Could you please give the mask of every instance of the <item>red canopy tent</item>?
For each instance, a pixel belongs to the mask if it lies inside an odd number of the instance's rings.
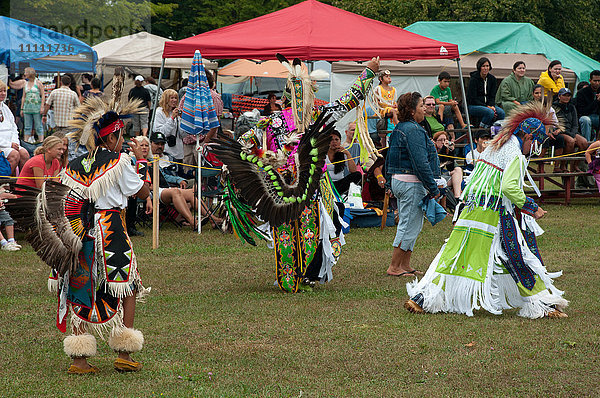
[[[275,54],[279,52],[289,58],[297,57],[303,60],[351,60],[355,61],[368,60],[375,56],[388,60],[445,59],[454,59],[459,57],[458,45],[433,40],[404,30],[398,27],[371,19],[321,3],[315,0],[308,0],[293,6],[259,17],[177,41],[165,42],[163,58],[192,58],[195,50],[200,48],[203,58],[214,59],[245,58],[266,60],[275,58]]]

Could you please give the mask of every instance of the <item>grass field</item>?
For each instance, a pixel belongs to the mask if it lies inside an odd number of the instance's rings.
[[[552,205],[544,206],[550,213],[539,223],[547,232],[538,239],[547,268],[565,271],[555,284],[566,291],[565,298],[571,301],[568,320],[522,319],[511,310],[498,317],[481,311],[474,316],[409,314],[401,307],[406,298],[405,279],[386,277],[394,228],[351,230],[339,264],[334,269],[334,280],[310,293],[284,294],[274,285],[273,253],[262,244],[257,249],[240,243],[232,236],[209,230],[199,236],[190,231],[166,227],[161,233],[161,248],[152,252],[150,234],[133,240],[144,282],[153,292],[137,309],[135,326],[145,333],[146,347],[134,357],[145,364],[138,374],[118,374],[111,368],[115,355],[102,340],[98,339],[98,356],[90,361],[102,370],[97,376],[67,376],[69,360],[62,351],[62,336],[54,325],[56,300],[46,289],[47,266],[41,263],[28,244],[17,253],[0,252],[0,397],[244,397],[415,397],[598,396],[600,371],[599,230],[599,201],[590,199],[569,207]],[[425,226],[414,251],[413,267],[425,270],[452,228],[449,219],[435,227]]]

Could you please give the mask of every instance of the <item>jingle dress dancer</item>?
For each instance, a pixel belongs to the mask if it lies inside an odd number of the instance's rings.
[[[465,206],[449,238],[433,261],[422,279],[406,285],[410,299],[405,304],[406,309],[415,313],[433,313],[442,312],[464,314],[473,317],[473,311],[482,308],[493,314],[501,314],[503,309],[519,308],[518,316],[534,319],[544,317],[563,318],[568,316],[563,312],[568,303],[552,281],[563,272],[549,273],[543,263],[535,238],[544,232],[535,221],[547,213],[523,192],[526,177],[533,183],[527,172],[527,160],[522,153],[524,141],[533,140],[532,148],[541,149],[541,143],[547,138],[545,126],[553,124],[542,105],[532,103],[515,109],[499,134],[481,155],[462,195]]]
[[[139,161],[135,167],[130,156],[122,151],[124,118],[140,111],[140,101],[120,102],[124,76],[118,73],[113,80],[113,99],[108,103],[97,97],[87,99],[75,112],[69,124],[76,129],[70,137],[88,147],[89,153],[72,160],[61,176],[62,183],[47,181],[40,189],[9,183],[13,192],[20,198],[8,201],[7,207],[27,230],[27,239],[38,254],[52,269],[48,286],[58,295],[57,327],[64,333],[67,328],[67,315],[71,312],[71,334],[64,339],[64,352],[74,360],[67,373],[74,374],[96,373],[99,369],[87,363],[87,358],[96,355],[96,338],[88,331],[94,331],[100,334],[109,330],[108,344],[118,355],[113,365],[117,371],[138,371],[143,366],[129,355],[142,349],[144,339],[141,332],[133,328],[136,297],[141,299],[150,289],[143,288],[132,245],[125,228],[123,212],[127,205],[127,197],[135,195],[142,200],[149,195],[146,161]],[[140,147],[134,141],[130,145],[138,160],[142,159]]]

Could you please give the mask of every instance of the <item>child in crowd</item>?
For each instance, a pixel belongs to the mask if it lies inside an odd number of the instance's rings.
[[[598,156],[600,149],[600,139],[590,145],[585,154],[586,161],[588,164],[588,173],[593,175],[600,192],[600,158]]]
[[[462,129],[466,128],[466,125],[463,120],[462,115],[458,106],[458,102],[452,99],[452,94],[449,86],[451,77],[449,73],[443,70],[438,77],[439,84],[433,87],[430,93],[435,99],[440,119],[446,124],[447,129],[454,130],[454,121],[452,117],[452,111],[455,115]]]
[[[391,86],[391,73],[389,70],[385,70],[379,74],[379,78],[380,84],[375,89],[375,95],[380,107],[383,109],[380,115],[382,117],[391,117],[394,128],[398,123],[398,112],[396,100],[396,92],[395,88]]]
[[[14,198],[15,196],[11,194],[5,192],[4,188],[0,185],[0,227],[4,227],[5,230],[6,238],[3,235],[0,230],[0,250],[7,251],[17,251],[21,249],[21,245],[18,244],[14,238],[14,222],[7,211],[4,208],[4,199]]]

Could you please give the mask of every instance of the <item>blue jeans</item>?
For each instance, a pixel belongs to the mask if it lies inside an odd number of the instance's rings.
[[[600,123],[600,115],[596,114],[591,114],[587,116],[581,116],[579,119],[580,131],[581,135],[589,141],[595,141],[596,136],[592,138],[592,125],[594,128],[598,128]]]
[[[480,127],[490,127],[493,123],[494,119],[501,120],[505,118],[505,113],[503,109],[499,107],[495,107],[497,116],[496,118],[493,110],[485,106],[469,105],[468,107],[468,111],[471,116],[474,116],[480,119]]]
[[[32,135],[32,128],[35,127],[35,131],[39,138],[43,139],[42,115],[39,112],[31,114],[29,113],[24,113],[24,134],[26,137]]]
[[[423,198],[428,194],[422,183],[418,182],[405,182],[392,178],[391,183],[392,192],[397,199],[397,203],[399,220],[393,246],[398,247],[405,251],[412,251],[416,242],[416,240],[423,226],[424,214],[421,205]]]

